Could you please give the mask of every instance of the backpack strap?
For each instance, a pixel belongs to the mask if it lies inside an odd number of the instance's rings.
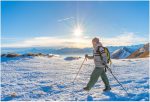
[[[103,61],[103,59],[101,51],[98,49],[103,46],[98,46],[98,48],[96,52],[98,52],[102,61]]]

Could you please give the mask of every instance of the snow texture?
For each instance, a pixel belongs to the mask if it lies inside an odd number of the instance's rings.
[[[112,89],[110,92],[103,92],[102,89],[104,89],[104,85],[100,77],[96,84],[91,91],[87,92],[82,89],[87,83],[94,68],[93,60],[86,61],[76,81],[73,84],[73,80],[78,71],[79,67],[83,60],[83,58],[77,60],[67,61],[63,59],[65,58],[59,57],[48,58],[46,57],[32,57],[28,58],[21,58],[13,60],[6,60],[1,63],[1,100],[4,101],[61,101],[149,101],[149,64],[148,58],[140,59],[128,59],[112,60],[113,64],[112,66],[112,70],[114,74],[129,93],[129,97],[114,79],[108,71],[107,73]]]

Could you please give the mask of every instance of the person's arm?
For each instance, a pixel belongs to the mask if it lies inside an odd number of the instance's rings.
[[[86,58],[91,59],[95,58],[93,57],[95,56],[89,56]]]
[[[90,56],[87,54],[84,56],[89,59],[93,59],[94,57],[95,56]]]

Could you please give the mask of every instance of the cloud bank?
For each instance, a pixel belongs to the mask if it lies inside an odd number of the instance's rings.
[[[76,38],[67,38],[51,37],[38,37],[27,39],[21,42],[14,43],[8,44],[2,44],[2,47],[30,47],[34,46],[45,47],[72,47],[79,48],[92,47],[91,41],[93,37],[92,37],[84,36],[86,37]],[[111,38],[107,38],[99,37],[101,38],[100,40],[103,44],[105,46],[119,46],[134,45],[143,43],[147,43],[148,42],[148,38],[146,38],[138,36],[135,34],[131,32],[126,32],[124,33],[119,35]]]

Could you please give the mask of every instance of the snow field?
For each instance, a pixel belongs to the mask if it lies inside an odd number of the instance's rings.
[[[7,101],[11,100],[12,101],[40,101],[44,100],[55,101],[72,101],[76,100],[81,101],[119,101],[148,101],[149,99],[149,58],[137,59],[128,59],[112,60],[113,64],[111,68],[114,74],[127,90],[130,94],[128,97],[124,91],[114,79],[108,71],[107,73],[112,89],[110,92],[103,92],[102,90],[104,87],[103,83],[100,77],[96,84],[90,92],[83,91],[82,88],[85,87],[89,80],[91,74],[94,68],[93,60],[89,60],[85,62],[77,79],[73,84],[73,80],[84,58],[78,59],[80,60],[65,61],[64,58],[60,57],[49,58],[45,57],[34,57],[32,58],[21,58],[23,59],[5,61],[1,63],[1,92],[2,90],[1,100]]]

